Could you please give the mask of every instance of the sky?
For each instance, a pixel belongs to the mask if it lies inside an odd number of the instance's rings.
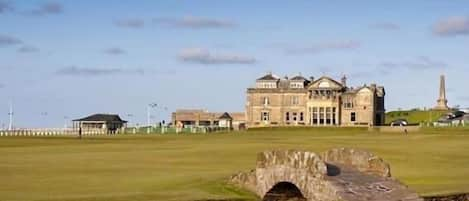
[[[70,120],[96,113],[116,113],[133,124],[146,122],[148,104],[157,103],[156,107],[150,109],[152,122],[170,119],[170,113],[175,110],[200,108],[218,112],[244,111],[246,88],[253,86],[256,79],[270,72],[280,76],[294,76],[300,74],[306,77],[318,77],[326,75],[336,79],[346,74],[349,86],[361,86],[365,84],[376,83],[386,88],[386,110],[433,107],[438,97],[439,75],[446,74],[447,96],[450,106],[469,107],[468,79],[469,75],[469,1],[463,0],[444,1],[440,0],[350,1],[279,1],[209,0],[187,1],[178,0],[140,1],[96,1],[88,0],[48,1],[30,0],[26,1],[0,0],[0,128],[8,126],[9,101],[14,105],[14,127],[64,127]]]

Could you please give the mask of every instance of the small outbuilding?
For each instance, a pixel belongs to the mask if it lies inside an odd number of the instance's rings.
[[[84,130],[103,130],[107,133],[117,133],[118,130],[126,127],[127,121],[121,119],[119,115],[115,114],[95,114],[79,119],[77,119],[73,120],[73,127],[76,128],[80,128]]]
[[[218,118],[219,120],[219,127],[224,128],[226,128],[231,129],[233,125],[232,122],[233,122],[233,118],[226,112],[224,113]]]

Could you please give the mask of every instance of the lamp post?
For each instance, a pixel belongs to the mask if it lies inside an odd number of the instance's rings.
[[[8,130],[10,130],[10,132],[13,128],[13,104],[11,100],[10,103],[10,109],[8,114],[9,116],[9,125]]]
[[[147,105],[147,127],[148,125],[147,129],[147,133],[149,134],[151,130],[151,119],[150,121],[151,117],[151,108],[153,108],[157,107],[157,104],[155,103],[151,103]]]

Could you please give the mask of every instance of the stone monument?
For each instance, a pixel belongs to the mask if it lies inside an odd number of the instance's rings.
[[[446,98],[446,93],[445,80],[445,76],[441,74],[440,79],[439,99],[437,101],[437,105],[433,108],[436,110],[448,110],[450,109],[447,104],[448,102],[448,100]]]

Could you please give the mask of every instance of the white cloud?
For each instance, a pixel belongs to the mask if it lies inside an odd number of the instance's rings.
[[[59,14],[63,12],[63,5],[57,2],[47,2],[43,4],[42,4],[37,8],[30,11],[29,14],[40,16],[42,15],[53,14]]]
[[[406,68],[410,70],[421,70],[438,69],[442,69],[448,67],[446,63],[441,61],[437,61],[425,56],[421,56],[412,60],[402,61],[386,61],[381,63],[380,65],[382,69],[388,71],[389,69],[400,68]]]
[[[13,11],[14,9],[14,8],[11,2],[9,1],[0,0],[0,14],[3,13],[10,12],[8,11]]]
[[[199,48],[188,48],[181,50],[177,58],[184,62],[204,64],[251,64],[256,63],[256,59],[252,57],[242,55],[234,54],[214,54],[207,50]]]
[[[457,16],[453,16],[455,17],[450,17],[446,19],[444,19],[436,23],[433,27],[433,32],[435,35],[442,36],[448,36],[465,35],[469,35],[469,17]]]
[[[5,35],[0,35],[0,47],[3,46],[17,45],[22,43],[22,41],[21,40],[14,37],[9,36]]]
[[[154,23],[166,26],[182,28],[202,29],[213,28],[229,28],[234,27],[237,25],[231,21],[216,19],[198,17],[188,16],[187,17],[177,18],[155,18],[153,21]]]
[[[351,41],[341,41],[327,42],[314,44],[306,46],[288,46],[284,48],[286,53],[289,54],[315,54],[324,52],[328,51],[347,50],[351,50],[359,48],[362,45],[359,42],[350,40]]]
[[[144,71],[140,69],[136,70],[127,70],[119,68],[86,68],[74,66],[70,66],[58,70],[57,69],[56,74],[60,75],[75,76],[96,76],[105,75],[124,74],[144,74]]]
[[[34,46],[25,45],[19,48],[18,49],[17,51],[21,53],[29,53],[38,52],[40,51],[39,48],[34,47]]]
[[[122,49],[117,47],[112,47],[114,48],[109,48],[105,50],[104,49],[104,53],[111,55],[117,55],[126,54],[126,51]]]
[[[143,28],[145,24],[144,20],[135,18],[131,18],[133,19],[122,19],[116,20],[115,19],[114,24],[121,27],[134,28]]]

